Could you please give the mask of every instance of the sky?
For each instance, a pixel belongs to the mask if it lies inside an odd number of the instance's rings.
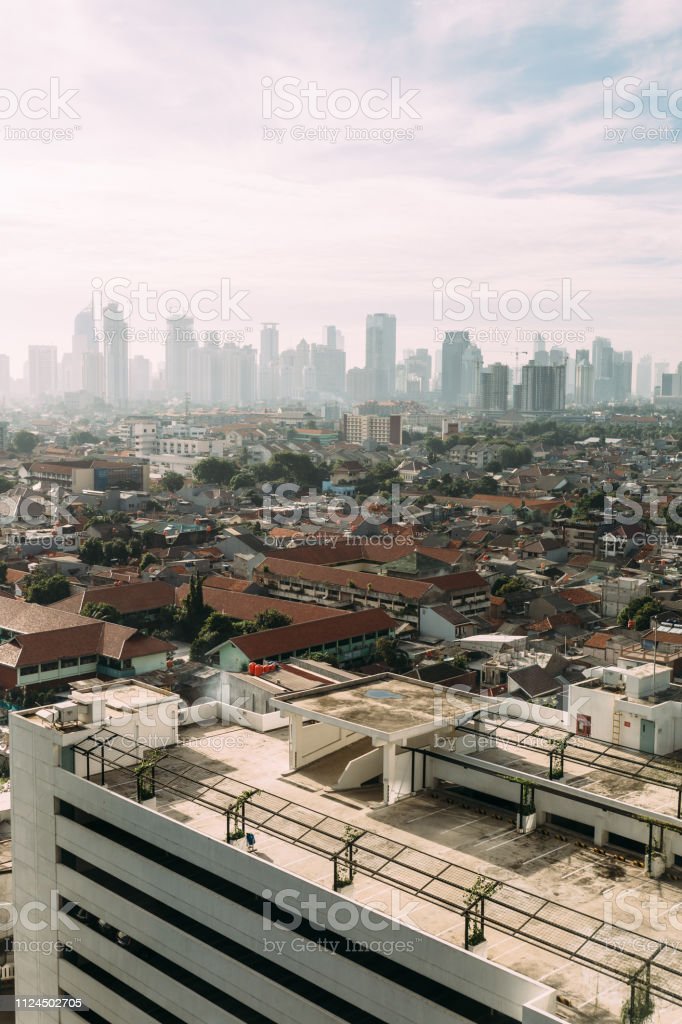
[[[179,291],[189,302],[202,290],[232,294],[233,304],[206,299],[201,308],[217,317],[196,323],[198,329],[231,329],[257,344],[261,321],[280,323],[280,348],[322,340],[324,324],[335,324],[345,335],[349,366],[364,363],[364,323],[367,313],[386,312],[397,316],[398,348],[437,347],[445,329],[471,329],[488,364],[529,348],[518,331],[549,330],[569,351],[605,334],[617,347],[677,363],[682,356],[680,274],[681,39],[682,12],[669,0],[648,9],[633,1],[591,3],[524,0],[426,0],[223,2],[63,0],[59,3],[3,4],[0,40],[0,199],[2,210],[0,351],[10,354],[14,375],[20,375],[28,344],[51,344],[69,350],[75,314],[91,301],[92,280],[131,282],[118,290]],[[131,302],[132,353],[162,360],[162,308],[154,298],[140,316],[139,299]],[[460,295],[484,287],[523,296],[483,310],[477,298],[466,318],[434,282],[459,282]],[[513,319],[516,310],[546,291],[577,296],[574,304],[546,299],[543,308],[558,317]],[[627,77],[642,106],[614,94]],[[641,94],[652,81],[665,95],[655,103]],[[312,82],[324,94],[313,101],[300,93]]]

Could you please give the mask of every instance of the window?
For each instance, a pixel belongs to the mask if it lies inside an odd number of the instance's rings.
[[[62,658],[60,662],[62,668],[72,667],[78,665],[78,658]]]
[[[84,655],[86,656],[81,656],[80,661],[80,665],[94,663],[98,660],[96,655]]]
[[[59,661],[50,661],[52,662],[42,663],[40,667],[41,672],[49,672],[57,670],[59,666]]]
[[[34,676],[38,670],[37,665],[25,665],[19,669],[19,676]]]

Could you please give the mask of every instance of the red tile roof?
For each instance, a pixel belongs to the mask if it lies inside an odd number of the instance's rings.
[[[566,588],[559,591],[559,595],[577,607],[593,604],[599,604],[601,600],[600,596],[592,591],[579,587],[573,588]]]
[[[351,581],[361,593],[369,588],[376,593],[397,596],[401,595],[408,598],[421,599],[433,589],[433,584],[429,582],[391,577],[374,573],[364,572],[327,566],[309,565],[286,559],[269,557],[259,568],[258,573],[267,585],[268,573],[282,577],[320,583],[327,583],[347,587]]]
[[[289,616],[294,624],[343,615],[351,613],[335,608],[328,608],[315,603],[309,603],[277,599],[271,597],[243,593],[211,587],[205,581],[203,589],[204,603],[213,609],[235,619],[254,619],[258,614],[271,610],[278,611]],[[189,586],[184,584],[177,591],[177,599],[179,603],[189,593]]]
[[[80,614],[84,605],[91,603],[102,603],[111,605],[124,615],[139,612],[154,610],[174,603],[175,591],[173,586],[162,581],[136,581],[135,583],[93,587],[56,603],[52,606]]]
[[[393,629],[397,623],[381,609],[372,609],[298,625],[283,627],[233,638],[231,642],[249,658],[255,660],[285,655],[297,650],[303,650],[323,644],[329,644],[358,637],[368,633]]]

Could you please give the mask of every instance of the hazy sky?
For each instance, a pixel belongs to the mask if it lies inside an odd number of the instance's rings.
[[[516,323],[434,322],[432,279],[460,277],[531,295],[570,279],[572,292],[590,291],[583,305],[591,319],[578,328],[611,337],[615,347],[680,359],[680,171],[682,136],[643,141],[632,136],[634,126],[682,129],[679,117],[604,118],[602,79],[632,76],[672,91],[682,87],[679,3],[660,0],[649,10],[640,3],[429,0],[372,2],[265,2],[249,5],[209,0],[148,2],[73,0],[29,3],[3,5],[0,41],[0,155],[3,311],[0,344],[20,373],[25,345],[40,343],[69,348],[74,314],[89,301],[91,278],[124,277],[158,291],[219,289],[221,277],[249,293],[242,303],[257,336],[261,320],[279,321],[282,347],[321,339],[322,324],[334,323],[345,333],[350,366],[364,359],[364,315],[390,311],[398,317],[398,347],[434,346],[434,328],[516,328]],[[288,77],[360,96],[398,84],[418,115],[380,118],[324,116],[264,117],[262,81]],[[26,101],[26,89],[47,90],[55,77],[66,106],[36,120],[10,111],[13,95]],[[346,127],[414,134],[403,141],[348,140]],[[338,133],[337,142],[291,138],[297,126]],[[162,346],[154,341],[133,348],[159,362]],[[502,345],[482,344],[488,363],[505,356]],[[48,131],[49,140],[11,137],[20,129]],[[264,140],[264,128],[285,130],[282,143]],[[628,131],[623,142],[605,139],[605,128]]]

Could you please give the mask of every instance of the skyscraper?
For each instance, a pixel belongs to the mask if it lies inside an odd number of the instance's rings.
[[[117,408],[126,408],[128,400],[128,356],[127,323],[122,317],[122,308],[120,304],[110,303],[103,311],[103,326],[105,341],[105,367],[106,399],[109,404]]]
[[[510,368],[505,364],[498,362],[481,370],[480,401],[480,408],[485,411],[507,411],[509,402]]]
[[[90,356],[100,351],[100,346],[96,338],[93,311],[91,307],[86,307],[77,314],[74,321],[74,330],[72,338],[70,369],[64,383],[67,390],[78,391],[85,388],[86,365]]]
[[[546,342],[544,336],[540,333],[535,335],[534,344],[534,366],[547,366],[550,362],[550,356],[546,349]]]
[[[468,330],[467,331],[446,332],[442,347],[442,357],[441,388],[443,402],[448,405],[473,407],[477,404],[480,381],[480,374],[483,362],[480,349],[471,344]]]
[[[636,393],[639,397],[650,400],[652,396],[653,387],[652,370],[652,360],[651,355],[647,354],[640,359],[637,365],[636,382]]]
[[[533,360],[526,365],[522,367],[522,376],[520,397],[521,409],[528,412],[540,412],[559,411],[565,408],[565,366],[537,366]]]
[[[277,323],[264,323],[261,330],[260,341],[259,390],[260,400],[268,403],[273,402],[277,399],[279,392],[278,370],[279,354],[279,332]]]
[[[326,345],[331,348],[340,349],[344,349],[344,336],[335,326],[329,325],[324,328],[325,334]]]
[[[346,354],[343,350],[325,345],[312,344],[310,351],[310,363],[312,370],[312,376],[313,386],[318,397],[322,395],[342,395],[344,391],[346,368]]]
[[[39,398],[43,395],[55,395],[58,388],[58,351],[56,346],[44,345],[30,345],[28,349],[28,381],[29,393],[31,397]]]
[[[151,391],[151,375],[152,369],[150,360],[142,355],[136,355],[129,361],[129,389],[131,398],[140,399],[146,399],[150,397]]]
[[[592,406],[594,401],[594,369],[588,359],[576,362],[575,400],[577,405],[584,408],[588,408]]]
[[[167,319],[165,350],[166,386],[167,397],[180,398],[189,392],[192,396],[196,390],[196,357],[198,349],[198,342],[192,317],[177,316]]]
[[[378,399],[392,397],[395,393],[396,339],[396,316],[389,314],[379,313],[366,316],[366,368],[369,380],[369,392],[372,397]]]
[[[613,399],[617,402],[622,402],[630,398],[632,391],[632,351],[621,352],[613,352]]]
[[[409,393],[425,394],[429,392],[432,373],[432,357],[427,348],[419,348],[415,350],[409,350],[404,353],[405,390]]]

